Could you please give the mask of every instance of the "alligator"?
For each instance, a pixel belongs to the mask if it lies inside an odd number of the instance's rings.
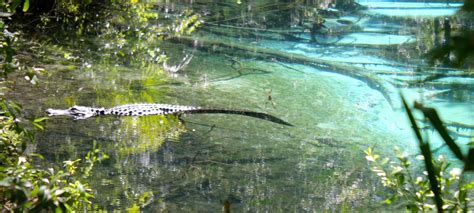
[[[85,119],[96,116],[110,115],[121,116],[136,116],[159,115],[166,115],[171,114],[175,115],[203,113],[235,114],[240,115],[258,118],[272,122],[289,126],[293,126],[293,125],[277,117],[264,113],[245,110],[222,109],[204,108],[192,106],[172,105],[167,104],[145,103],[133,104],[122,105],[110,108],[97,107],[75,106],[65,109],[47,109],[46,112],[49,116],[69,116],[76,120]]]

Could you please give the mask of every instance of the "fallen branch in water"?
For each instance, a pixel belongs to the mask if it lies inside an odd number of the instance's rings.
[[[461,130],[474,130],[474,125],[467,124],[463,123],[455,122],[443,122],[443,125],[448,128],[456,129],[456,131]],[[426,124],[426,123],[430,123],[429,122],[422,120],[417,120],[419,121]],[[429,126],[431,126],[430,124]]]
[[[304,56],[304,55],[289,53],[271,49],[254,46],[244,45],[236,43],[217,40],[217,39],[194,38],[185,36],[180,37],[171,37],[169,41],[182,43],[205,49],[210,49],[214,51],[221,51],[227,54],[238,54],[237,50],[244,51],[252,54],[252,56],[263,59],[279,59],[277,60],[293,63],[299,63],[312,66],[324,71],[340,74],[363,81],[370,87],[382,93],[382,94],[393,108],[398,108],[401,106],[396,89],[392,84],[372,73],[368,72],[362,68],[338,62]],[[228,51],[227,49],[230,49],[234,51]]]
[[[450,135],[456,137],[461,137],[470,139],[470,138],[474,137],[474,135],[470,134],[464,134],[457,131],[453,130],[448,127],[447,126],[446,130],[449,134]],[[436,129],[433,126],[429,125],[421,127],[420,126],[420,130],[428,130],[433,131]]]
[[[414,65],[405,64],[397,63],[384,63],[364,62],[340,62],[342,63],[360,65],[365,65],[384,66],[397,67],[417,69],[422,69],[426,70],[428,69],[433,71],[413,71],[410,73],[414,73],[425,74],[427,73],[432,74],[440,74],[451,75],[444,72],[446,71],[458,71],[469,72],[469,70],[467,69],[452,68],[444,67],[434,67],[430,66]],[[436,70],[442,70],[443,72],[439,72]],[[391,72],[387,72],[387,73],[391,73]],[[473,74],[470,75],[474,75],[474,72]],[[395,72],[393,72],[393,73],[397,73]]]
[[[470,72],[472,73],[466,73],[450,74],[440,73],[433,75],[430,76],[422,80],[416,82],[419,83],[424,83],[440,79],[450,77],[457,77],[470,78],[474,78],[474,72]]]

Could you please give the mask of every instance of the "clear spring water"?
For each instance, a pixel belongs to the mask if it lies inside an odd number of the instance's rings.
[[[244,52],[237,50],[214,51],[211,44],[205,49],[170,42],[162,45],[173,61],[178,61],[186,54],[195,54],[190,64],[175,74],[157,74],[151,69],[144,70],[129,66],[118,65],[112,61],[85,60],[83,66],[67,71],[52,67],[50,76],[44,77],[42,85],[33,92],[21,91],[29,87],[19,87],[13,92],[30,114],[42,115],[48,107],[66,108],[74,104],[110,106],[127,103],[154,102],[210,107],[246,109],[269,113],[292,123],[294,127],[283,126],[257,119],[232,115],[186,115],[183,124],[174,119],[155,116],[147,118],[127,118],[105,117],[75,121],[65,118],[54,118],[47,121],[47,129],[38,135],[37,151],[45,155],[48,162],[60,164],[63,160],[82,157],[91,147],[94,140],[111,157],[97,166],[91,179],[98,205],[110,209],[126,209],[146,191],[154,194],[143,210],[220,211],[225,200],[229,202],[234,211],[302,211],[349,208],[358,209],[378,209],[383,196],[377,178],[369,171],[363,152],[368,146],[376,146],[375,150],[389,157],[395,145],[410,155],[416,155],[418,150],[402,109],[388,101],[385,94],[364,81],[331,69],[279,58],[261,57],[255,52]],[[231,31],[226,36],[207,29],[215,26],[203,25],[193,36],[266,49],[346,64],[362,69],[393,85],[390,96],[397,97],[400,91],[410,100],[422,100],[429,106],[434,106],[447,121],[472,124],[474,120],[472,78],[446,78],[435,81],[446,81],[446,86],[442,88],[430,84],[407,88],[403,82],[417,79],[413,71],[418,67],[427,65],[413,49],[423,36],[412,23],[414,14],[452,15],[456,7],[440,9],[437,5],[431,10],[420,3],[363,3],[371,7],[362,15],[347,15],[344,19],[353,21],[354,31],[334,36],[317,36],[318,44],[308,43],[309,34],[300,34],[301,41],[238,35],[230,36],[233,32],[223,26],[218,29]],[[334,20],[328,19],[327,26],[342,27]],[[442,145],[435,135],[431,135],[436,147]],[[467,143],[469,139],[460,137],[457,142]]]

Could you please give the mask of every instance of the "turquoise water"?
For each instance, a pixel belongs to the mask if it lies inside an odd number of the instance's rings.
[[[453,3],[447,2],[448,3],[419,2],[374,2],[361,0],[359,3],[370,8],[368,11],[369,14],[377,15],[381,15],[399,17],[441,17],[450,16],[454,15],[458,7],[462,6],[462,3]]]
[[[53,163],[83,156],[96,142],[111,158],[98,165],[91,180],[98,204],[109,209],[125,209],[144,192],[154,194],[143,210],[194,211],[221,211],[224,202],[229,201],[234,211],[307,211],[324,209],[335,210],[346,208],[357,210],[380,209],[382,197],[381,184],[369,170],[363,151],[371,146],[384,155],[392,156],[393,146],[398,146],[409,155],[416,156],[418,149],[400,104],[399,91],[411,101],[421,100],[428,106],[436,107],[446,121],[474,125],[472,78],[457,77],[444,78],[420,85],[407,83],[437,70],[426,65],[417,46],[426,35],[413,23],[412,14],[435,13],[421,3],[399,4],[371,3],[363,15],[345,15],[343,19],[352,21],[350,32],[334,18],[329,18],[326,24],[334,31],[316,36],[317,43],[311,43],[309,33],[303,33],[295,40],[283,38],[271,31],[256,32],[204,24],[189,40],[163,42],[162,47],[170,57],[170,63],[177,63],[187,54],[194,54],[191,62],[177,73],[159,74],[152,69],[144,70],[134,66],[118,65],[112,61],[101,61],[91,57],[83,60],[76,70],[65,71],[53,66],[49,69],[53,74],[44,77],[38,93],[27,93],[28,87],[19,87],[15,92],[29,113],[42,116],[47,108],[66,108],[74,104],[109,107],[126,103],[153,102],[219,108],[244,109],[269,113],[291,123],[293,128],[252,118],[230,115],[186,115],[182,124],[177,119],[154,116],[147,118],[127,118],[105,117],[76,121],[66,118],[53,118],[47,121],[47,130],[38,135],[39,141],[35,149]],[[440,16],[451,15],[457,10],[453,7],[444,9]],[[433,134],[434,147],[442,146],[440,140]],[[458,142],[463,145],[469,141],[469,137],[459,137]],[[414,71],[422,66],[425,74]]]

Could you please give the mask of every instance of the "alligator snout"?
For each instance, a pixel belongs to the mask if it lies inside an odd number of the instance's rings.
[[[71,116],[71,112],[70,114],[69,110],[65,110],[55,109],[50,108],[46,110],[46,112],[48,115],[49,116],[57,116],[62,115]]]

